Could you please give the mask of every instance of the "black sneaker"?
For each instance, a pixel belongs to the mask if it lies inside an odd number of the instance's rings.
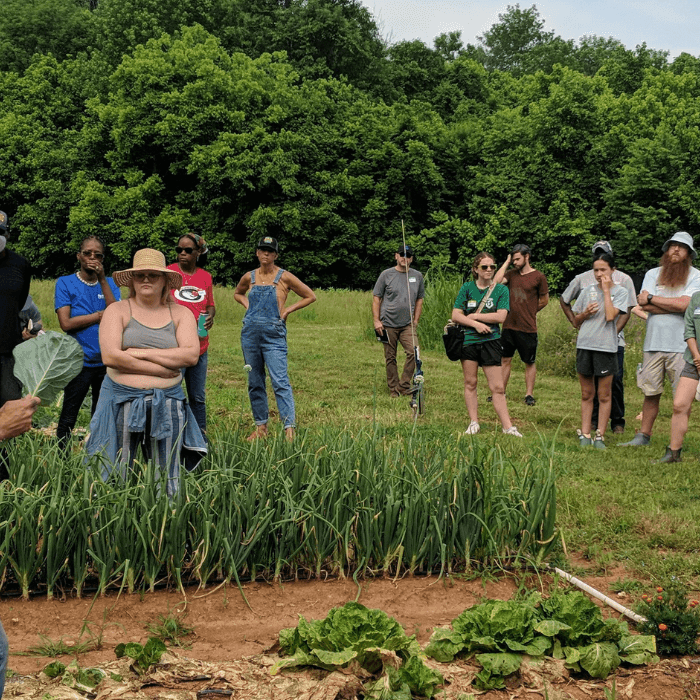
[[[488,397],[487,395],[486,401],[490,403],[492,402],[492,397],[490,394]]]
[[[529,406],[533,406],[537,403],[536,402],[535,398],[531,395],[527,395],[524,400],[524,403]]]

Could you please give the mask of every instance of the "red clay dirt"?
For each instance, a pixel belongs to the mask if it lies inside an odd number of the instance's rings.
[[[322,581],[299,581],[281,584],[248,583],[243,586],[251,611],[234,585],[203,590],[187,589],[186,603],[182,593],[165,590],[143,595],[112,594],[95,600],[70,598],[51,601],[38,597],[28,602],[10,598],[0,601],[0,615],[10,642],[9,668],[17,675],[9,678],[5,697],[34,697],[20,692],[21,677],[39,673],[53,658],[23,655],[41,643],[39,635],[70,644],[101,636],[102,649],[78,656],[80,667],[96,666],[115,659],[114,647],[121,642],[145,642],[149,636],[145,626],[170,612],[188,612],[185,622],[196,630],[187,640],[189,647],[176,653],[215,667],[251,657],[263,679],[271,662],[263,653],[275,644],[280,629],[296,625],[299,614],[309,619],[323,618],[331,608],[355,599],[359,588],[350,580]],[[408,634],[415,634],[422,645],[426,644],[434,626],[445,626],[466,608],[486,598],[509,599],[517,589],[516,581],[506,576],[496,581],[430,577],[408,577],[398,580],[374,579],[363,582],[359,601],[368,607],[378,608],[399,620]],[[653,667],[617,669],[617,698],[640,700],[683,700],[700,698],[700,658],[665,660]],[[612,675],[607,682],[572,678],[567,673],[548,687],[548,699],[605,699],[605,688],[611,689]],[[481,694],[483,699],[545,698],[543,687],[537,688],[538,678],[520,678],[512,689]],[[334,695],[326,680],[322,690],[272,692],[259,697],[353,698],[346,687]],[[471,692],[468,681],[475,668],[456,664],[445,676],[454,680],[452,691]],[[183,696],[157,687],[142,691],[149,697],[197,697],[198,687],[190,682],[179,686],[187,691]],[[619,577],[619,571],[610,576],[587,578],[586,582],[611,596],[608,585]],[[322,684],[318,672],[304,671],[306,682]],[[242,690],[228,697],[253,698]],[[620,601],[631,606],[631,597]],[[456,692],[448,692],[447,697],[457,698]],[[68,665],[71,657],[60,657]],[[119,697],[145,697],[127,694]]]

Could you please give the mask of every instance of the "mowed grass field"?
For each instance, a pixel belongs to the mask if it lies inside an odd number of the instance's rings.
[[[630,439],[639,424],[634,418],[641,409],[642,397],[635,384],[634,371],[640,359],[644,325],[636,316],[629,322],[626,373],[627,430],[623,436],[607,435],[608,450],[580,449],[574,432],[580,424],[580,390],[574,371],[575,337],[554,298],[539,316],[540,342],[535,408],[524,405],[523,365],[516,356],[507,393],[512,419],[524,435],[523,441],[503,435],[491,405],[485,402],[489,391],[482,374],[479,381],[481,434],[474,439],[500,447],[507,456],[519,462],[535,454],[552,462],[558,475],[558,521],[563,540],[558,562],[577,570],[567,556],[576,553],[589,559],[588,570],[607,570],[621,563],[628,577],[661,582],[673,576],[700,589],[700,410],[696,407],[684,448],[684,463],[656,466],[650,461],[662,455],[668,440],[672,403],[670,388],[666,389],[650,448],[617,448],[616,444]],[[306,433],[329,428],[353,431],[377,425],[390,434],[413,434],[418,440],[452,439],[456,442],[473,439],[463,435],[468,421],[463,399],[461,367],[445,358],[434,328],[448,320],[452,306],[436,294],[430,314],[431,296],[426,296],[426,339],[422,349],[425,377],[425,415],[414,421],[406,399],[389,399],[386,387],[382,347],[372,339],[371,292],[330,290],[317,292],[318,302],[288,318],[290,376],[295,394],[300,441]],[[208,390],[210,438],[234,433],[243,437],[253,429],[239,336],[244,309],[234,301],[232,289],[216,288],[217,315],[210,343]],[[43,315],[45,329],[59,329],[53,309],[53,283],[34,281],[31,292]],[[58,407],[43,408],[38,420],[46,424],[56,419]],[[271,390],[271,430],[281,431]],[[80,422],[87,425],[88,413],[84,409]]]

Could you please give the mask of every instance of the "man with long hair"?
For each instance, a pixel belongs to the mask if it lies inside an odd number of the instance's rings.
[[[631,441],[620,446],[649,446],[653,425],[658,414],[661,395],[663,391],[664,377],[668,378],[675,392],[685,365],[683,354],[685,349],[684,330],[684,314],[693,294],[700,290],[700,271],[691,265],[697,256],[692,237],[687,232],[677,232],[661,246],[663,254],[659,266],[646,273],[637,302],[648,315],[642,366],[637,378],[638,385],[644,394],[643,412],[641,429]]]

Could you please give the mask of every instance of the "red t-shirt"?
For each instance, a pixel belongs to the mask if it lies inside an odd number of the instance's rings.
[[[510,310],[502,328],[529,333],[537,333],[536,315],[539,297],[548,295],[548,285],[544,274],[536,269],[522,276],[517,270],[510,270],[506,273],[504,283],[508,286],[510,293]]]
[[[196,322],[202,313],[206,312],[207,307],[214,306],[213,288],[213,281],[210,273],[200,268],[196,268],[195,272],[191,275],[182,272],[178,264],[174,263],[166,267],[170,269],[181,273],[183,277],[183,286],[178,290],[171,290],[172,298],[179,304],[187,307],[193,312]],[[200,355],[207,351],[209,343],[209,336],[199,337],[200,345]]]

